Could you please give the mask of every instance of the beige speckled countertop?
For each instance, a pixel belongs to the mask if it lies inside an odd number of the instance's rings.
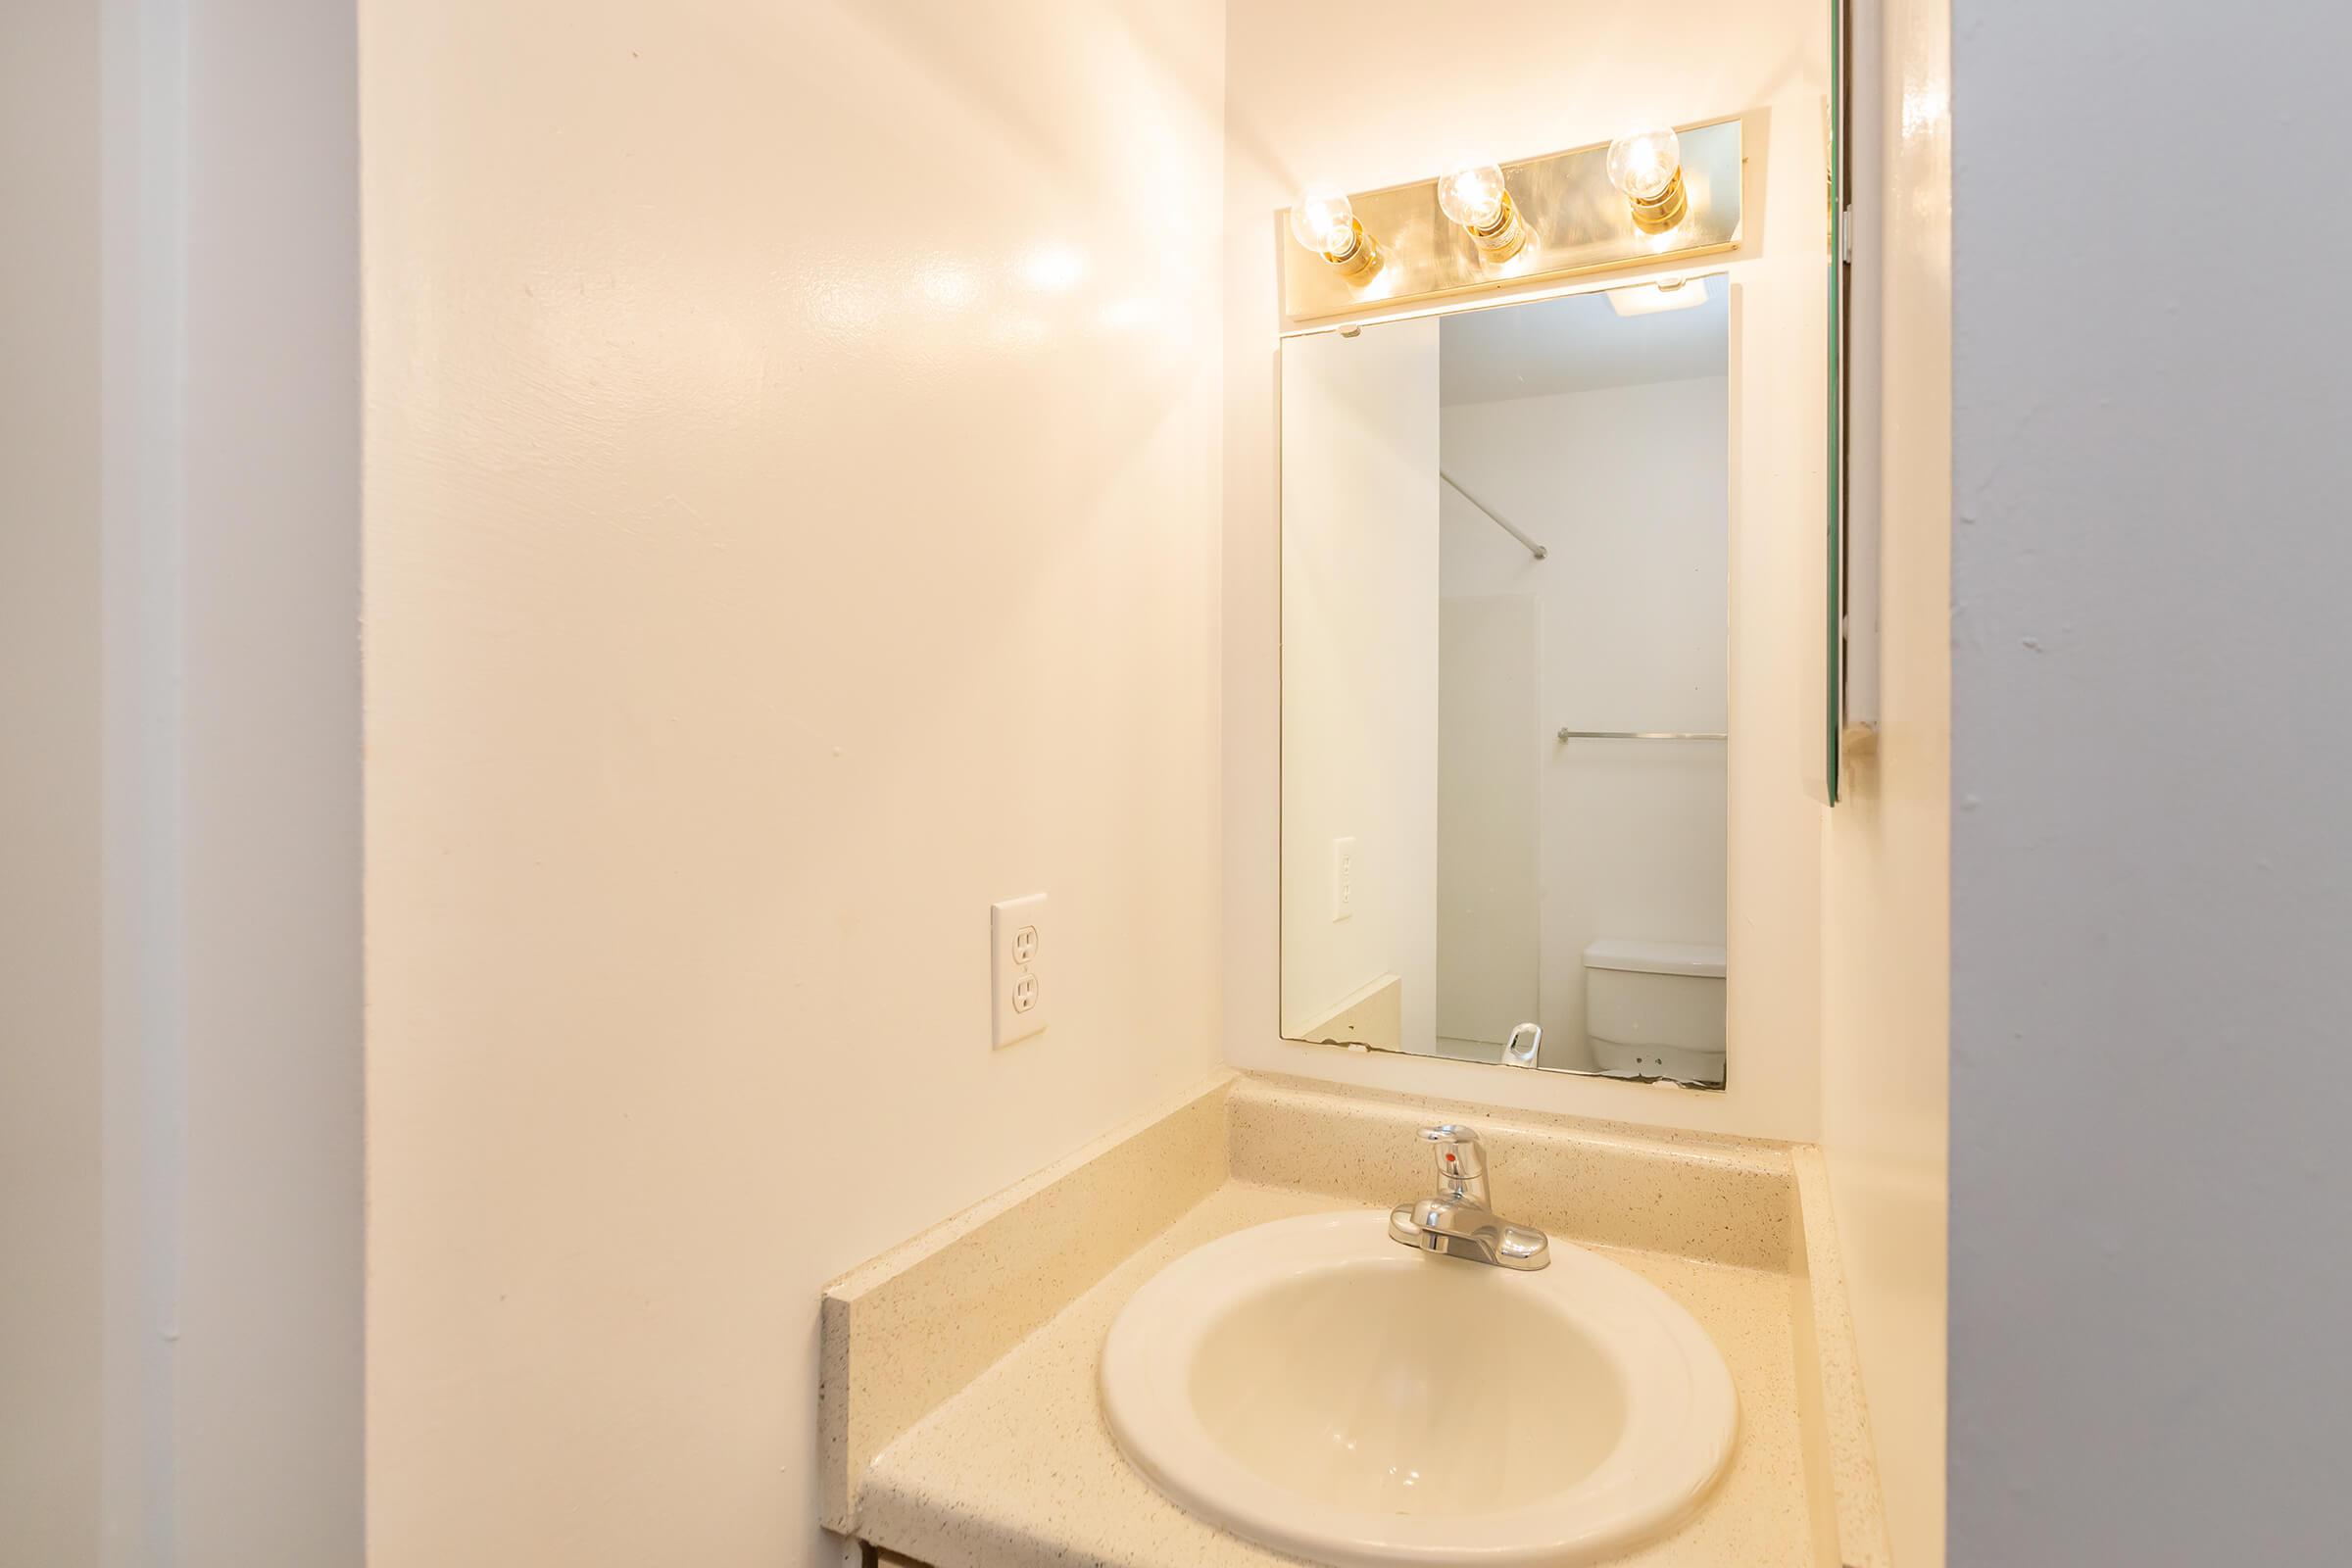
[[[1681,1302],[1723,1349],[1740,1403],[1740,1433],[1729,1470],[1692,1521],[1611,1563],[1749,1568],[1884,1568],[1884,1536],[1835,1254],[1812,1169],[1814,1151],[1318,1089],[1280,1079],[1224,1078],[836,1282],[825,1298],[829,1524],[934,1568],[1096,1564],[1108,1568],[1238,1568],[1293,1561],[1225,1533],[1164,1498],[1119,1454],[1101,1409],[1097,1365],[1111,1322],[1136,1289],[1179,1255],[1235,1230],[1293,1215],[1369,1206],[1372,1195],[1408,1192],[1421,1156],[1409,1128],[1435,1111],[1477,1121],[1487,1134],[1502,1206],[1641,1274]],[[1040,1234],[1067,1242],[1040,1250]]]
[[[869,1539],[943,1568],[993,1568],[1012,1564],[1101,1564],[1131,1568],[1231,1568],[1292,1561],[1227,1534],[1163,1499],[1118,1452],[1101,1411],[1096,1367],[1112,1319],[1137,1288],[1174,1258],[1217,1237],[1263,1221],[1345,1206],[1324,1196],[1230,1182],[877,1456],[861,1496],[861,1530]],[[1786,1274],[1606,1248],[1597,1250],[1668,1291],[1709,1331],[1731,1366],[1741,1408],[1741,1431],[1730,1470],[1696,1519],[1681,1531],[1617,1562],[1802,1568],[1815,1562],[1801,1463]]]

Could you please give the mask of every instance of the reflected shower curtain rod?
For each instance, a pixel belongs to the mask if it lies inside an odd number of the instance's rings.
[[[1547,558],[1547,548],[1505,519],[1441,468],[1440,478],[1530,551],[1539,562]]]

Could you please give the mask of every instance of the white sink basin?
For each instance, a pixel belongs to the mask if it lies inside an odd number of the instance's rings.
[[[1560,1565],[1591,1562],[1670,1528],[1691,1513],[1724,1469],[1736,1435],[1737,1405],[1729,1371],[1708,1335],[1670,1298],[1625,1268],[1555,1240],[1549,1268],[1525,1273],[1411,1250],[1389,1239],[1386,1214],[1354,1211],[1282,1220],[1236,1233],[1188,1253],[1142,1287],[1115,1320],[1102,1354],[1102,1389],[1109,1426],[1126,1455],[1163,1492],[1190,1511],[1254,1542],[1325,1564]]]

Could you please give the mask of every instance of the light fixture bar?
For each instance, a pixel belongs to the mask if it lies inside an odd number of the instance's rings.
[[[1742,120],[1736,117],[1678,128],[1681,216],[1661,231],[1646,231],[1609,175],[1607,142],[1498,166],[1526,239],[1508,258],[1497,259],[1441,208],[1437,178],[1346,195],[1353,218],[1380,245],[1377,270],[1351,275],[1300,242],[1283,244],[1284,330],[1339,318],[1388,316],[1426,301],[1470,293],[1512,291],[1586,273],[1671,264],[1735,249],[1742,239],[1744,166]]]

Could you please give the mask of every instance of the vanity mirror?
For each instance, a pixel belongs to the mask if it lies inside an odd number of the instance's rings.
[[[1717,274],[1287,338],[1282,347],[1282,725],[1281,1026],[1285,1038],[1716,1087],[1725,1083],[1729,288]]]

